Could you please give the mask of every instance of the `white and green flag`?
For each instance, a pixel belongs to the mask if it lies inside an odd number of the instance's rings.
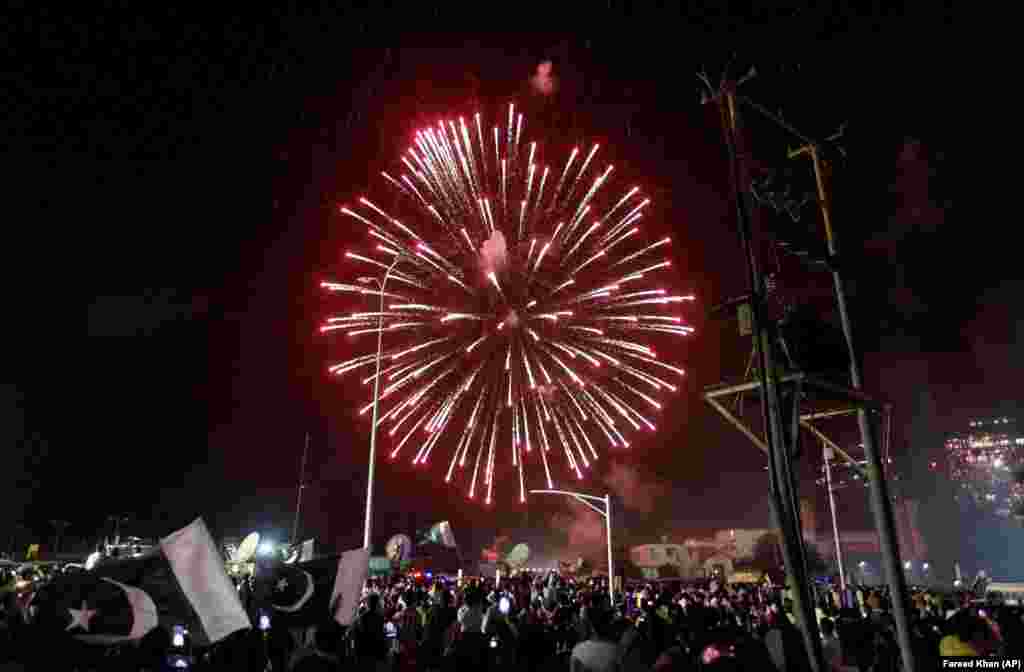
[[[431,543],[439,544],[448,547],[455,548],[457,545],[449,521],[441,521],[430,528],[426,539]]]

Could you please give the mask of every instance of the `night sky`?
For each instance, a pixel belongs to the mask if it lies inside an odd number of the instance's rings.
[[[82,537],[99,530],[106,514],[129,512],[139,533],[161,535],[199,514],[225,535],[264,529],[281,539],[290,525],[303,436],[310,432],[312,448],[303,530],[340,549],[361,543],[368,426],[325,365],[345,356],[315,332],[325,308],[318,281],[343,276],[343,251],[362,236],[336,209],[363,194],[406,147],[413,128],[446,114],[496,113],[513,100],[527,112],[526,136],[556,146],[597,139],[608,146],[618,173],[643,184],[656,206],[647,235],[672,234],[677,288],[697,294],[696,333],[680,350],[689,377],[655,436],[637,442],[624,461],[631,481],[667,493],[653,505],[624,498],[626,524],[639,540],[662,531],[661,519],[682,530],[767,524],[764,460],[699,401],[701,387],[741,374],[749,348],[731,323],[708,320],[701,311],[745,289],[719,121],[713,106],[700,106],[695,72],[704,67],[715,76],[734,50],[760,70],[746,92],[808,132],[825,136],[846,121],[848,159],[836,168],[837,229],[852,261],[848,280],[869,384],[896,404],[894,451],[912,456],[936,449],[943,434],[989,408],[1013,409],[1019,400],[1022,274],[1015,249],[997,222],[952,221],[945,152],[958,126],[948,111],[964,87],[949,77],[948,13],[878,3],[811,11],[801,7],[667,10],[650,3],[608,2],[565,17],[513,4],[501,26],[449,10],[318,9],[259,14],[255,6],[227,15],[163,9],[148,16],[117,8],[79,16],[34,11],[7,28],[28,57],[6,77],[15,99],[8,142],[20,169],[10,188],[29,204],[21,235],[49,252],[14,286],[25,311],[2,392],[4,479],[0,518],[48,535],[48,519],[67,518]],[[566,543],[566,534],[544,531],[570,508],[559,501],[532,501],[527,509],[504,499],[489,511],[445,486],[437,464],[425,471],[402,462],[380,469],[375,541],[447,518],[472,552],[502,530],[551,552]],[[784,168],[787,138],[750,119],[757,161]],[[527,80],[544,58],[552,60],[561,89],[546,101],[532,95]],[[78,312],[64,307],[81,293],[87,302],[85,340],[78,339]],[[845,444],[857,443],[852,428],[838,429]],[[800,225],[812,229],[818,221],[807,208]]]

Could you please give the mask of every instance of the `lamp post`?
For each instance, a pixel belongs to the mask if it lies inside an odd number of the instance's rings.
[[[51,520],[50,522],[56,530],[56,535],[54,549],[54,553],[60,553],[61,549],[61,546],[66,528],[70,526],[70,522],[63,520]]]
[[[376,454],[376,443],[379,397],[382,348],[384,301],[384,290],[393,270],[404,257],[398,255],[386,271],[382,281],[371,277],[360,277],[359,281],[365,283],[376,283],[379,289],[378,340],[372,410],[372,421],[370,433],[370,440],[367,494],[364,535],[364,548],[371,549],[371,537]]]
[[[607,494],[602,497],[567,491],[543,489],[544,490],[529,490],[530,494],[552,494],[568,496],[575,499],[600,515],[605,519],[606,525],[609,586],[609,598],[614,602],[614,574],[612,536],[612,522],[611,495]],[[604,510],[592,503],[597,502],[604,505]]]

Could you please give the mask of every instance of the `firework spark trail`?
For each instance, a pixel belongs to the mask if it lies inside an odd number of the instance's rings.
[[[345,253],[353,276],[389,272],[386,287],[323,281],[323,290],[348,297],[356,311],[330,316],[319,329],[326,335],[344,334],[353,342],[363,337],[367,353],[330,365],[329,372],[338,376],[360,369],[359,380],[373,390],[376,336],[383,331],[381,410],[377,423],[395,442],[390,454],[394,460],[410,442],[415,450],[406,451],[414,465],[427,465],[438,450],[447,459],[446,482],[463,484],[469,497],[492,503],[508,483],[498,460],[516,470],[521,502],[533,468],[542,467],[545,485],[555,487],[556,477],[581,479],[600,458],[601,447],[629,447],[624,431],[654,431],[665,392],[675,392],[683,369],[659,358],[652,344],[674,352],[667,344],[694,331],[675,310],[694,299],[655,285],[672,263],[656,256],[671,240],[643,241],[637,223],[650,209],[638,186],[608,198],[614,166],[595,166],[600,146],[594,143],[584,155],[574,147],[556,178],[544,159],[541,145],[524,137],[523,115],[509,105],[505,124],[494,125],[492,148],[478,112],[469,123],[461,117],[418,130],[400,160],[402,172],[380,174],[399,201],[358,199],[355,206],[338,208],[341,214],[365,226],[373,247]]]

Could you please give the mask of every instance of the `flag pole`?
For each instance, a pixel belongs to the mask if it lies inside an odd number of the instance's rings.
[[[297,501],[290,543],[294,546],[297,542],[298,529],[301,509],[302,491],[305,487],[303,482],[304,480],[307,457],[310,441],[310,434],[307,432],[305,436],[304,448],[303,452],[297,489]]]

